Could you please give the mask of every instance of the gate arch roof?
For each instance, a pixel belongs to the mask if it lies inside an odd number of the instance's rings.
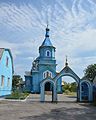
[[[58,79],[63,76],[69,76],[73,78],[75,81],[76,79],[76,81],[79,85],[80,79],[75,73],[76,72],[72,72],[74,71],[69,67],[67,66],[63,68],[60,72],[61,73],[59,73],[53,78],[56,83]]]
[[[43,85],[47,82],[49,82],[53,84],[54,86],[55,82],[51,77],[48,77],[46,78],[43,80],[42,80],[40,84]]]
[[[85,83],[86,83],[91,87],[92,87],[92,83],[88,80],[82,80],[81,79],[80,84]]]

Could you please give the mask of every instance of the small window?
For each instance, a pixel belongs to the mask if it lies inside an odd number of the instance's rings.
[[[8,78],[7,87],[11,86],[10,85],[10,78]]]
[[[49,57],[51,56],[51,54],[49,50],[46,51],[46,56]]]
[[[8,66],[9,59],[10,58],[6,57],[6,66]]]
[[[47,56],[51,55],[50,54],[48,50],[47,52]]]
[[[1,79],[1,85],[3,88],[4,84],[4,76],[2,74]]]

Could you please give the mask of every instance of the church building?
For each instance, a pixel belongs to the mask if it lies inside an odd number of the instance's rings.
[[[40,83],[45,79],[51,77],[49,78],[54,78],[58,73],[56,71],[56,65],[57,67],[55,56],[56,49],[51,42],[50,38],[49,37],[49,29],[47,25],[46,31],[45,38],[43,42],[39,48],[39,56],[33,61],[32,66],[32,70],[31,68],[30,72],[25,72],[25,89],[30,92],[35,93],[40,93]],[[62,81],[60,77],[57,84],[57,92],[60,93],[62,92],[62,83],[61,83]],[[50,82],[46,84],[45,87],[45,91],[49,91],[52,90],[52,87]]]

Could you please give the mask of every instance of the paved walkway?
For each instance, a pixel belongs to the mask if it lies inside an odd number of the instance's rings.
[[[61,102],[76,102],[77,98],[75,96],[71,96],[62,94],[58,94],[58,101]],[[39,102],[40,100],[40,94],[30,94],[28,98],[27,97],[27,101],[35,102]],[[52,100],[52,95],[49,94],[48,96],[46,93],[45,98],[46,103],[47,102],[51,102]]]
[[[82,104],[74,102],[62,102],[55,104],[57,103],[46,103],[34,102],[34,101],[36,100],[38,100],[38,96],[39,95],[35,96],[34,100],[32,99],[31,98],[32,95],[31,94],[27,100],[28,101],[19,102],[21,101],[5,101],[1,100],[0,103],[0,120],[96,120],[96,107],[94,107],[88,104]],[[67,96],[65,96],[65,99],[67,99]]]

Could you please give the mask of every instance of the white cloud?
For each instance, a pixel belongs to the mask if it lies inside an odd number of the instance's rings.
[[[21,54],[21,51],[19,51],[19,46],[13,43],[8,42],[3,40],[0,40],[0,47],[5,48],[7,48],[11,50],[12,52],[13,58],[15,59],[17,55]]]
[[[73,35],[71,40],[71,36],[67,39],[67,43],[64,39],[64,41],[60,41],[56,43],[55,42],[57,50],[56,55],[58,65],[59,64],[57,68],[58,68],[59,71],[65,64],[65,56],[68,55],[69,66],[73,68],[76,72],[77,70],[78,75],[82,77],[84,74],[83,70],[89,65],[92,64],[96,63],[96,29],[89,29],[85,31],[84,31],[74,34],[74,37]],[[92,52],[90,56],[86,54],[90,53],[88,52]],[[94,57],[93,55],[94,52]]]
[[[17,31],[21,32],[24,31],[24,34],[28,34],[29,38],[26,40],[21,40],[24,42],[21,42],[17,40],[17,43],[13,41],[13,43],[10,42],[10,39],[7,40],[7,38],[3,40],[1,38],[0,42],[0,46],[10,48],[12,49],[13,56],[16,61],[16,69],[17,73],[23,73],[23,75],[26,68],[23,67],[25,63],[21,63],[23,62],[21,61],[18,62],[18,57],[23,56],[26,52],[25,57],[21,58],[31,62],[31,60],[37,56],[38,56],[38,48],[41,44],[44,38],[44,35],[47,18],[48,18],[51,31],[50,32],[50,40],[51,38],[53,43],[56,47],[56,55],[57,61],[59,64],[58,69],[64,66],[65,56],[68,55],[71,62],[70,65],[77,70],[78,67],[78,71],[83,71],[83,70],[87,65],[92,63],[96,61],[96,57],[94,56],[86,56],[82,55],[84,51],[85,53],[91,51],[95,52],[96,46],[96,16],[96,4],[91,0],[73,0],[73,2],[70,0],[70,8],[67,4],[68,0],[55,0],[54,4],[48,4],[47,5],[45,1],[42,1],[42,3],[41,8],[38,8],[31,3],[25,4],[26,3],[20,4],[19,8],[16,4],[12,4],[4,3],[0,4],[0,26],[4,25],[3,26],[5,31],[7,32],[12,29],[14,33],[9,34],[9,36],[15,36],[15,32],[17,32]],[[23,36],[25,35],[20,34],[22,35],[17,37],[19,37]],[[1,30],[0,33],[4,34]],[[77,54],[81,53],[81,55],[80,56]],[[88,11],[87,8],[91,8]],[[80,67],[76,66],[78,65],[82,66]]]

